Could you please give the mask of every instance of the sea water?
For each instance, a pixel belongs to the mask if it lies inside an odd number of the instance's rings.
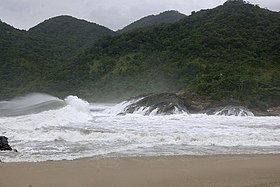
[[[0,160],[4,162],[31,162],[51,160],[69,160],[86,157],[106,157],[139,156],[194,155],[233,154],[257,154],[280,153],[280,117],[264,117],[246,116],[248,117],[181,113],[172,115],[157,115],[153,112],[150,116],[145,116],[139,111],[133,114],[117,115],[127,106],[127,102],[115,105],[113,104],[104,104],[90,103],[75,96],[69,96],[63,100],[55,97],[44,94],[32,94],[25,97],[19,98],[9,101],[0,102],[0,135],[8,137],[10,146],[19,152],[0,152]]]

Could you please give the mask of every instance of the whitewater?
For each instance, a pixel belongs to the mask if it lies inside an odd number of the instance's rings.
[[[231,116],[181,113],[170,115],[158,115],[154,112],[147,116],[139,111],[132,114],[120,115],[127,105],[127,102],[119,104],[106,104],[90,103],[75,96],[69,96],[64,99],[60,99],[49,95],[36,93],[8,101],[0,101],[0,135],[8,137],[10,146],[19,152],[4,151],[0,153],[0,160],[4,162],[32,162],[52,160],[69,160],[87,157],[107,157],[140,156],[193,155],[236,154],[263,154],[280,153],[280,117]]]

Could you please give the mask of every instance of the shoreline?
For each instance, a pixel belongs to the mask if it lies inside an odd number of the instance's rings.
[[[192,186],[239,186],[280,187],[280,154],[245,154],[240,155],[203,155],[199,156],[195,155],[175,156],[137,157],[101,157],[83,158],[70,161],[66,160],[59,161],[27,162],[0,163],[0,187],[28,186],[38,187],[57,186],[62,187],[75,186],[79,187],[100,186],[112,187],[131,186],[171,187]]]
[[[88,160],[92,160],[121,159],[134,159],[132,158],[141,159],[149,159],[166,158],[164,159],[173,158],[204,158],[217,157],[215,158],[224,157],[244,157],[248,156],[250,157],[269,156],[279,156],[280,158],[280,153],[251,153],[245,154],[247,153],[243,153],[237,154],[239,153],[233,154],[230,153],[226,154],[221,154],[217,153],[219,154],[197,154],[169,155],[165,155],[147,156],[143,155],[131,156],[122,155],[118,156],[108,156],[100,155],[87,157],[83,157],[71,159],[52,160],[34,161],[15,161],[7,162],[0,160],[0,167],[2,163],[3,164],[36,164],[43,163],[62,162],[71,162]]]

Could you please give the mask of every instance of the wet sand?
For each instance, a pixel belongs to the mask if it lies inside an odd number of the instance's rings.
[[[36,163],[0,163],[0,187],[95,187],[184,187],[193,186],[197,187],[216,186],[221,187],[225,186],[236,187],[250,186],[261,187],[272,187],[270,186],[280,187],[280,155],[216,155],[214,156],[181,156],[159,157],[140,157],[118,158],[90,158],[71,161],[52,161]]]

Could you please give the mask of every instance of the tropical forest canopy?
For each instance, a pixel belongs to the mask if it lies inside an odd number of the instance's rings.
[[[2,22],[0,24],[0,70],[1,100],[16,95],[37,91],[63,96],[72,94],[95,100],[105,99],[109,100],[121,99],[145,92],[193,92],[220,100],[237,100],[253,107],[264,108],[280,105],[280,14],[240,0],[231,0],[213,9],[194,12],[189,16],[175,21],[151,25],[142,26],[123,33],[112,31],[101,26],[66,16],[59,17],[50,19],[27,31],[18,30]]]

